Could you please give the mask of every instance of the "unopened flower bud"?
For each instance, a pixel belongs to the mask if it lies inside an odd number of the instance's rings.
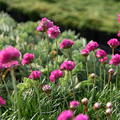
[[[83,98],[81,101],[83,105],[87,105],[88,103],[88,99],[87,98]]]
[[[109,102],[106,104],[106,108],[110,108],[111,109],[112,108],[112,104],[113,103]]]
[[[107,71],[112,74],[114,73],[114,68],[113,70],[112,68]]]
[[[106,115],[111,115],[112,113],[112,109],[108,108],[107,110],[106,108]]]
[[[96,110],[100,109],[101,104],[97,102],[93,105],[93,109]]]
[[[90,78],[94,79],[96,76],[96,74],[95,73],[91,73],[90,76]]]

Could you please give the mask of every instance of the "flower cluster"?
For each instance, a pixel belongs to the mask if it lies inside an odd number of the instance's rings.
[[[11,46],[8,46],[8,47],[0,51],[0,65],[2,65],[2,67],[6,68],[11,67],[17,65],[18,65],[18,60],[21,54],[19,50],[18,49]]]
[[[37,31],[45,31],[49,28],[54,26],[52,25],[54,25],[52,21],[46,18],[42,18],[42,19],[39,24],[37,28]]]
[[[60,33],[60,30],[58,26],[54,25],[54,23],[50,20],[46,18],[42,18],[42,19],[39,24],[37,28],[35,29],[38,31],[42,32],[46,32],[46,33],[49,37],[49,38],[53,39],[57,38]]]
[[[112,58],[109,63],[110,64],[117,66],[119,63],[120,65],[120,55],[118,54],[114,54],[116,55],[112,55]]]
[[[55,70],[53,71],[52,71],[49,78],[51,82],[56,82],[56,80],[63,76],[63,72],[60,70]]]
[[[86,49],[90,51],[93,51],[99,47],[99,44],[98,43],[94,41],[91,41],[86,45]]]
[[[111,48],[115,48],[120,45],[120,42],[117,40],[119,39],[114,38],[110,39],[107,43]]]
[[[73,61],[64,61],[60,66],[61,71],[62,70],[65,70],[70,71],[74,69],[76,65]]]
[[[6,103],[6,102],[0,95],[0,106],[7,104]]]
[[[101,59],[98,60],[102,63],[103,63],[108,60],[107,55],[107,53],[103,50],[97,50],[96,53],[96,57]]]
[[[41,72],[36,70],[37,71],[32,71],[30,75],[29,76],[30,79],[35,79],[33,80],[38,79],[40,78],[42,73]]]
[[[71,48],[72,46],[73,44],[74,46],[74,42],[72,40],[68,39],[64,39],[60,44],[60,49],[62,49]]]
[[[34,54],[29,53],[25,53],[27,54],[24,54],[22,61],[22,63],[23,65],[28,64],[29,64],[33,61],[34,57]]]

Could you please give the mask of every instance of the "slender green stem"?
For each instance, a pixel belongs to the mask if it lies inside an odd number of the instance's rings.
[[[118,79],[118,75],[119,71],[118,73],[119,67],[118,65],[116,71],[117,71],[116,76],[116,87],[117,89]]]
[[[85,57],[86,66],[87,78],[88,76],[88,64],[87,57]]]
[[[96,62],[95,51],[93,51],[93,57],[94,55],[93,61],[94,69],[94,73],[96,73]]]
[[[58,51],[59,47],[58,49],[58,43],[56,39],[56,47],[57,51],[56,62],[57,62],[56,66],[57,68],[58,60]]]
[[[104,67],[104,86],[105,88],[106,80],[106,74],[105,65]]]
[[[116,49],[112,48],[112,55],[114,55],[114,50]]]
[[[19,109],[18,96],[17,88],[16,84],[16,80],[14,70],[12,67],[10,72],[11,74],[12,81],[14,92],[14,101],[15,99],[14,104],[14,108],[15,112],[17,108],[18,110],[18,120],[21,120],[21,117]],[[16,102],[15,103],[15,101],[16,101]]]
[[[112,84],[110,80],[110,102],[112,98]]]
[[[102,64],[100,62],[100,80],[102,80]]]

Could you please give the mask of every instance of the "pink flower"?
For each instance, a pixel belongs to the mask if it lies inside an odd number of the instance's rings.
[[[5,67],[10,67],[14,65],[18,65],[18,61],[17,60],[20,56],[21,54],[19,50],[11,46],[8,47],[0,51],[0,64],[1,64]]]
[[[75,101],[71,101],[70,104],[70,108],[76,108],[80,103],[79,102],[74,100]]]
[[[68,39],[64,39],[60,44],[60,49],[64,49],[72,47],[73,44],[74,46],[74,42],[72,40]]]
[[[32,62],[34,58],[34,54],[29,53],[25,53],[27,54],[24,54],[22,61],[22,63],[23,65],[28,64]]]
[[[41,72],[36,70],[37,71],[32,71],[30,75],[29,76],[30,79],[35,79],[33,80],[38,79],[40,78],[42,73]]]
[[[118,39],[114,38],[112,39],[110,39],[107,43],[111,48],[115,48],[120,45],[120,41],[119,43]]]
[[[42,90],[45,92],[47,92],[51,90],[51,86],[47,84],[42,86]]]
[[[88,56],[89,54],[89,50],[87,49],[83,49],[79,52],[84,56]]]
[[[120,23],[120,14],[118,14],[118,23]]]
[[[0,95],[0,106],[7,104],[6,103],[6,102]]]
[[[60,30],[58,26],[54,26],[49,28],[48,27],[47,33],[50,38],[53,39],[57,38],[60,33]]]
[[[86,49],[90,50],[88,51],[93,51],[99,47],[99,44],[98,43],[94,41],[90,41],[86,46]]]
[[[58,120],[68,120],[72,119],[74,114],[73,113],[71,110],[63,110],[65,111],[61,112],[57,119]]]
[[[42,18],[42,19],[39,24],[37,28],[35,29],[38,31],[47,31],[48,28],[53,27],[53,22],[46,18]]]
[[[107,53],[103,50],[97,50],[96,55],[96,57],[101,58],[105,57],[106,55],[107,57]]]
[[[87,115],[83,114],[81,114],[77,115],[74,119],[75,120],[89,120],[89,117]]]
[[[108,60],[108,57],[106,56],[104,57],[100,59],[99,58],[99,62],[104,63]]]
[[[117,36],[120,37],[120,31],[118,31]]]
[[[74,69],[76,65],[73,61],[64,61],[60,66],[61,71],[62,70],[66,70],[70,71]]]
[[[60,70],[55,70],[53,71],[52,71],[49,78],[51,82],[54,82],[58,79],[63,76],[63,72]]]
[[[120,65],[120,55],[118,54],[114,54],[116,55],[112,55],[112,58],[109,63],[110,64],[117,66],[119,63]]]

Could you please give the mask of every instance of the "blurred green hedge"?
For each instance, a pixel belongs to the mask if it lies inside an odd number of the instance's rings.
[[[79,30],[80,29],[91,29],[101,31],[109,32],[113,33],[117,32],[120,28],[120,27],[117,22],[117,14],[119,14],[120,12],[119,5],[120,7],[120,1],[116,0],[0,0],[0,6],[1,10],[2,8],[9,12],[11,12],[11,11],[17,14],[18,17],[21,14],[23,14],[29,17],[30,20],[34,20],[34,18],[48,17],[48,18],[53,20],[58,24],[65,28],[70,28]],[[7,7],[6,9],[4,8]]]

